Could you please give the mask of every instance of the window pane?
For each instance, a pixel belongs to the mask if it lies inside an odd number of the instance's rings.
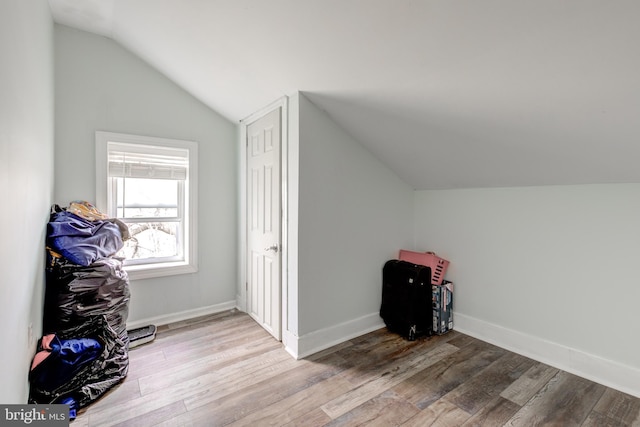
[[[162,218],[174,218],[178,216],[178,195],[179,181],[175,180],[130,178],[116,178],[118,199],[117,212],[118,218],[140,218],[144,217],[149,218],[155,217]]]
[[[155,222],[151,223],[139,223],[127,224],[131,235],[131,239],[127,240],[123,248],[118,252],[117,256],[125,257],[127,259],[141,259],[156,258],[175,257],[179,255],[178,246],[178,235],[179,223],[173,222]]]
[[[98,169],[96,197],[99,206],[105,206],[108,214],[121,219],[128,227],[133,238],[126,242],[123,248],[117,255],[125,259],[126,270],[136,278],[158,277],[165,274],[179,274],[197,271],[196,234],[189,228],[197,223],[197,212],[191,208],[196,196],[192,192],[197,186],[197,143],[192,142],[104,132],[96,132],[97,165]]]

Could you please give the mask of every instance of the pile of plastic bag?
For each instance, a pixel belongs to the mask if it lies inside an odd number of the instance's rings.
[[[53,207],[47,229],[47,245],[48,255],[43,326],[44,336],[39,342],[30,373],[30,403],[67,403],[70,407],[71,413],[91,403],[125,378],[128,371],[128,339],[126,325],[130,295],[128,277],[120,259],[114,257],[129,236],[126,225],[115,219],[109,219],[87,202],[72,202],[68,208]]]

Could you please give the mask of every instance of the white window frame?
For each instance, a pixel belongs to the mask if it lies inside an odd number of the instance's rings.
[[[184,225],[185,229],[183,246],[184,254],[184,260],[162,262],[125,264],[125,268],[131,280],[143,279],[193,273],[197,271],[197,196],[198,192],[197,171],[197,143],[193,141],[188,141],[154,137],[108,132],[96,131],[95,137],[96,145],[96,205],[99,210],[113,216],[109,203],[109,193],[108,159],[109,143],[119,143],[185,149],[189,151],[189,161],[187,183],[185,187],[185,204]]]

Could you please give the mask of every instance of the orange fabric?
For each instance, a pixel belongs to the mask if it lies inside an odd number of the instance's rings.
[[[32,370],[48,357],[51,353],[52,348],[51,347],[51,341],[55,338],[55,334],[48,334],[50,335],[43,336],[41,342],[41,346],[42,350],[36,353],[34,357],[32,362],[31,369]]]

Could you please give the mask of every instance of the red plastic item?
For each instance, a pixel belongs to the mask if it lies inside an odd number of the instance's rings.
[[[431,285],[441,285],[445,274],[449,264],[449,261],[437,256],[434,252],[418,252],[401,249],[399,253],[399,260],[410,262],[415,264],[427,266],[431,268],[432,278]]]

